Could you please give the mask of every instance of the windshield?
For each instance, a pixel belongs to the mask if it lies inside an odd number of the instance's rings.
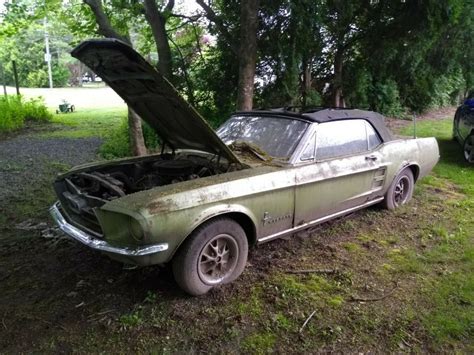
[[[289,158],[295,149],[309,124],[303,121],[295,119],[282,117],[260,116],[233,116],[220,127],[217,131],[218,136],[228,145],[233,143],[242,142],[250,143],[255,145],[269,155],[275,158]]]

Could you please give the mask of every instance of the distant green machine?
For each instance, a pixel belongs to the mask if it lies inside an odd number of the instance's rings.
[[[57,111],[56,109],[56,114],[63,113],[71,113],[75,111],[75,107],[74,105],[69,103],[65,100],[63,100],[62,104],[59,105]]]

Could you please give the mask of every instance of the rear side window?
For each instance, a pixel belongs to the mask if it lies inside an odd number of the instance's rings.
[[[368,151],[378,146],[381,142],[379,137],[371,125],[364,120],[343,120],[331,122],[321,123],[318,127],[317,131],[316,148],[316,158],[319,160],[361,153]]]

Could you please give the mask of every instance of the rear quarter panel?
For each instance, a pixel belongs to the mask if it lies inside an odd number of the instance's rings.
[[[435,138],[431,137],[429,138],[415,138],[399,139],[385,143],[381,150],[383,162],[387,168],[386,180],[384,185],[383,194],[387,191],[390,185],[401,170],[408,166],[415,166],[418,172],[416,179],[426,176],[433,168],[439,160],[439,150],[437,142]]]

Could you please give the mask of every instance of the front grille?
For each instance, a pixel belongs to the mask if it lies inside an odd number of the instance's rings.
[[[97,219],[87,218],[87,219],[80,215],[72,211],[66,205],[65,207],[61,201],[61,208],[63,215],[67,222],[82,230],[99,238],[103,238],[103,232],[101,227]]]
[[[74,226],[91,234],[99,238],[103,238],[103,231],[93,209],[96,207],[100,207],[104,202],[100,200],[81,193],[79,189],[69,181],[66,179],[55,183],[55,189],[61,203],[61,208],[67,221]]]

